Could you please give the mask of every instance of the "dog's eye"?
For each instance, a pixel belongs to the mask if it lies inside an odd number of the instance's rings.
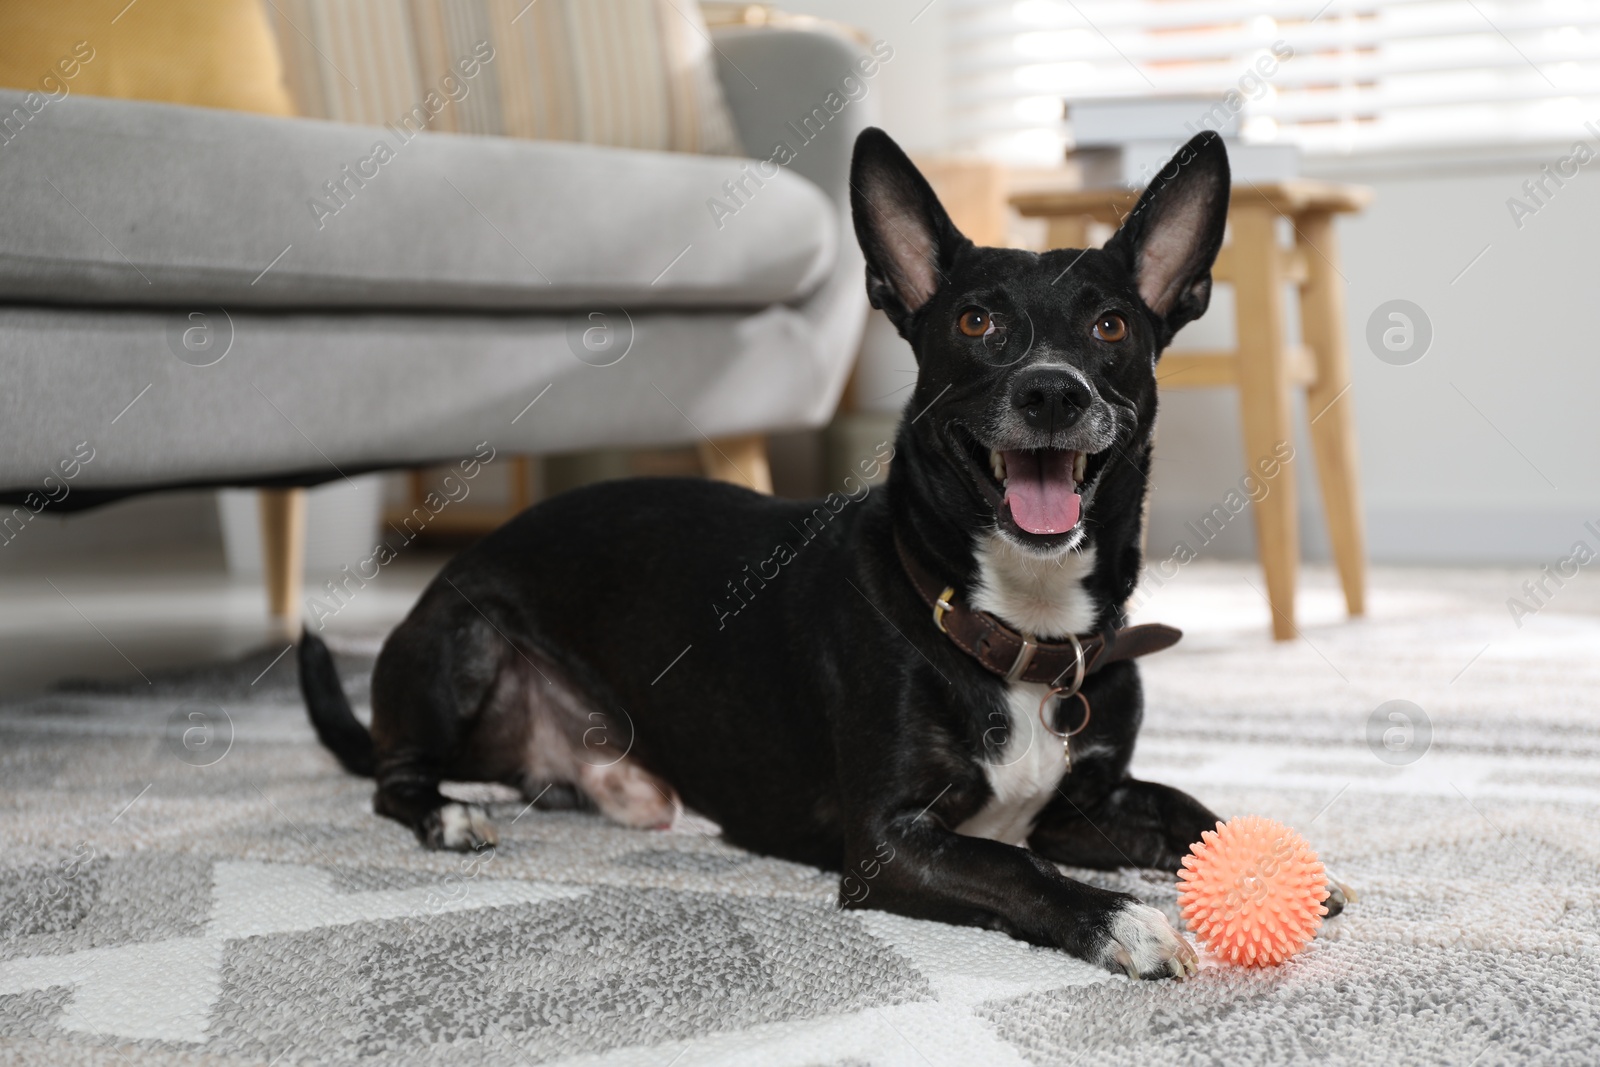
[[[990,330],[992,323],[990,315],[985,311],[979,308],[968,308],[962,312],[958,319],[958,327],[965,336],[976,338],[984,336]]]
[[[1116,342],[1125,338],[1127,334],[1127,325],[1125,320],[1121,315],[1114,313],[1107,313],[1098,320],[1093,328],[1093,336],[1102,342]]]

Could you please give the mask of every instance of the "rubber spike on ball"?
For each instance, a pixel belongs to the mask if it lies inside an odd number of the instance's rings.
[[[1277,965],[1304,948],[1320,927],[1328,895],[1326,871],[1313,850],[1298,833],[1279,822],[1256,816],[1243,816],[1206,831],[1184,859],[1177,888],[1181,913],[1192,932],[1213,954],[1241,966]]]

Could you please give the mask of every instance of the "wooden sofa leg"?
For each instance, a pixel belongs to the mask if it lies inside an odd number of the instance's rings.
[[[270,615],[293,634],[298,634],[301,623],[300,603],[303,583],[306,518],[306,490],[302,488],[262,489],[258,491],[264,561],[264,570]]]
[[[707,477],[740,485],[765,494],[772,493],[772,480],[764,434],[701,441],[698,447],[702,468]]]

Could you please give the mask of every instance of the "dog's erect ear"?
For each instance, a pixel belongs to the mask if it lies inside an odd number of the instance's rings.
[[[867,287],[871,305],[884,311],[903,336],[909,336],[910,323],[942,284],[956,252],[970,242],[956,230],[929,184],[896,143],[879,128],[867,128],[856,138],[851,173],[851,201],[855,229],[867,263]]]
[[[1165,325],[1163,347],[1182,326],[1205,313],[1212,288],[1211,269],[1223,239],[1229,202],[1230,170],[1222,138],[1208,130],[1189,140],[1154,180],[1104,249],[1121,257],[1135,277],[1141,298]]]

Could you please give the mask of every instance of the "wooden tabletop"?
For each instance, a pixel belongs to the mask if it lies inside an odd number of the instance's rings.
[[[1369,187],[1304,178],[1274,182],[1234,184],[1231,193],[1231,206],[1235,208],[1264,205],[1286,215],[1294,216],[1310,212],[1356,212],[1367,206],[1373,197]],[[1025,217],[1092,216],[1114,221],[1124,216],[1137,202],[1141,190],[1040,188],[1016,193],[1009,198],[1011,204]]]

